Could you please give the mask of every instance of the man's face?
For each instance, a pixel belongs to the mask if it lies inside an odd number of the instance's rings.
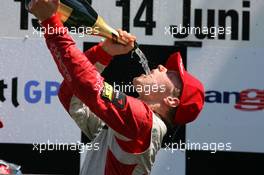
[[[166,97],[171,95],[172,92],[175,87],[179,87],[181,83],[179,77],[178,73],[173,71],[168,71],[164,66],[160,65],[157,68],[152,70],[150,75],[146,75],[142,74],[142,75],[133,79],[133,85],[135,86],[137,93],[138,91],[139,97],[143,100],[161,100]]]

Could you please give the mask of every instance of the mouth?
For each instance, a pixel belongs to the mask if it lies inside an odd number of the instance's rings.
[[[138,77],[147,78],[153,78],[153,75],[151,74],[142,74]]]
[[[145,74],[141,74],[140,77],[146,78],[148,76]]]

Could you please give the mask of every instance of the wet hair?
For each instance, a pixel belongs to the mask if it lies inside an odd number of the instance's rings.
[[[180,98],[181,92],[182,91],[178,88],[176,86],[173,90],[172,95],[173,97]]]

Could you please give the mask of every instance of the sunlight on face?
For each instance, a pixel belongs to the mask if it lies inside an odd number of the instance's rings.
[[[179,77],[179,73],[178,73],[174,71],[168,71],[164,66],[160,65],[155,69],[151,70],[151,74],[149,75],[142,74],[142,75],[133,79],[133,84],[135,87],[141,99],[156,100],[161,99],[167,96],[171,95],[171,94],[175,87],[180,88],[181,88],[181,82]],[[138,87],[143,87],[141,88],[136,88]],[[144,87],[148,87],[149,88],[144,88]]]

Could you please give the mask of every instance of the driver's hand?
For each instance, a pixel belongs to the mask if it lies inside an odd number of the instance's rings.
[[[134,47],[134,43],[136,39],[136,37],[135,36],[120,29],[117,30],[119,34],[122,39],[128,41],[128,44],[125,46],[121,44],[115,43],[110,39],[107,39],[103,42],[102,47],[106,52],[112,56],[120,55],[125,54],[126,54],[131,51]]]
[[[58,0],[31,0],[31,1],[28,6],[28,10],[41,21],[43,21],[49,18],[54,14],[55,14],[59,6],[60,1]]]

